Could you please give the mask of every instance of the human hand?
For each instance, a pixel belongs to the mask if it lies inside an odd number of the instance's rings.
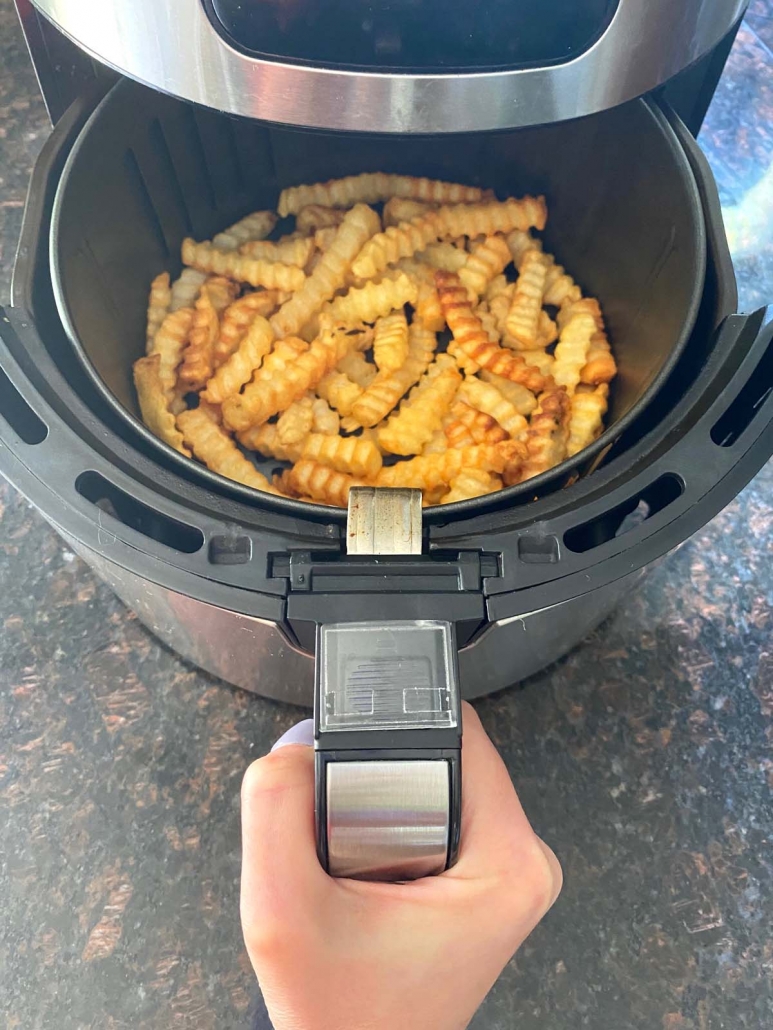
[[[246,946],[276,1030],[460,1030],[466,1026],[509,959],[555,901],[563,883],[560,866],[553,852],[535,835],[523,811],[506,768],[471,706],[464,704],[463,721],[461,846],[457,865],[439,876],[397,884],[331,878],[320,866],[315,849],[313,748],[300,744],[286,745],[257,761],[246,772],[242,790],[243,857],[240,913]]]

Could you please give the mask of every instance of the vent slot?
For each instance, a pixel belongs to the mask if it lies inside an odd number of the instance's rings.
[[[81,474],[76,480],[75,487],[78,493],[108,515],[141,534],[181,553],[192,554],[203,548],[204,536],[200,530],[170,517],[152,508],[126,493],[95,471],[91,470]]]
[[[5,419],[11,428],[24,443],[31,445],[36,445],[41,443],[48,437],[48,428],[29,406],[4,372],[0,368],[0,413]]]
[[[678,499],[684,492],[684,483],[678,476],[669,473],[662,476],[640,493],[589,521],[566,532],[563,539],[567,548],[576,553],[584,553],[602,545],[635,529]]]
[[[711,429],[711,439],[718,446],[729,447],[734,444],[749,426],[773,389],[773,339],[771,339],[764,353],[750,377],[733,402]]]
[[[530,564],[555,563],[559,561],[560,555],[559,540],[554,536],[525,535],[518,539],[518,554],[521,562]]]
[[[209,563],[216,565],[238,565],[248,563],[252,556],[252,540],[246,536],[214,535],[210,541],[208,551]]]

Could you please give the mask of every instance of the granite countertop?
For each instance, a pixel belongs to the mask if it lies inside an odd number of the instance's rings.
[[[566,881],[561,901],[512,961],[473,1022],[475,1030],[761,1030],[773,1026],[773,855],[771,851],[773,764],[773,471],[769,466],[721,515],[651,573],[609,620],[569,657],[521,686],[476,705],[509,767],[532,821],[563,861]],[[256,993],[238,924],[239,784],[244,768],[302,713],[231,689],[190,667],[158,643],[24,501],[3,483],[0,487],[0,1012],[8,1029],[242,1028]],[[745,308],[773,299],[773,0],[754,0],[700,139],[719,179]],[[5,301],[30,166],[47,133],[46,117],[9,0],[0,0],[0,301]]]

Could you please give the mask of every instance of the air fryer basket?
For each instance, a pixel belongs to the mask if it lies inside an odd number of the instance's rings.
[[[601,299],[620,370],[612,391],[607,430],[591,449],[497,499],[533,492],[547,481],[563,482],[618,437],[663,385],[692,331],[704,287],[706,244],[702,209],[694,176],[686,156],[664,114],[644,100],[581,121],[509,133],[433,138],[332,135],[271,127],[202,110],[123,81],[107,95],[87,123],[69,157],[57,193],[52,222],[51,261],[54,291],[63,324],[90,377],[145,449],[162,453],[165,463],[194,464],[152,437],[139,421],[130,365],[143,351],[145,310],[149,281],[162,270],[179,271],[182,237],[207,238],[251,209],[276,206],[279,191],[287,185],[376,169],[447,178],[494,188],[500,196],[545,193],[550,214],[545,244],[579,281],[585,292]],[[224,481],[197,465],[197,474],[208,481]],[[467,509],[486,502],[466,502]]]

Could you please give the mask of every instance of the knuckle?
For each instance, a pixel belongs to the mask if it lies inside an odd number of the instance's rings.
[[[246,771],[242,783],[242,800],[275,793],[297,785],[299,781],[299,775],[308,775],[307,762],[298,762],[298,756],[292,754],[297,748],[283,748],[253,762]]]
[[[535,835],[532,841],[523,850],[516,861],[511,865],[506,874],[503,886],[505,898],[504,903],[507,909],[509,917],[532,928],[545,914],[551,906],[561,886],[560,877]]]

